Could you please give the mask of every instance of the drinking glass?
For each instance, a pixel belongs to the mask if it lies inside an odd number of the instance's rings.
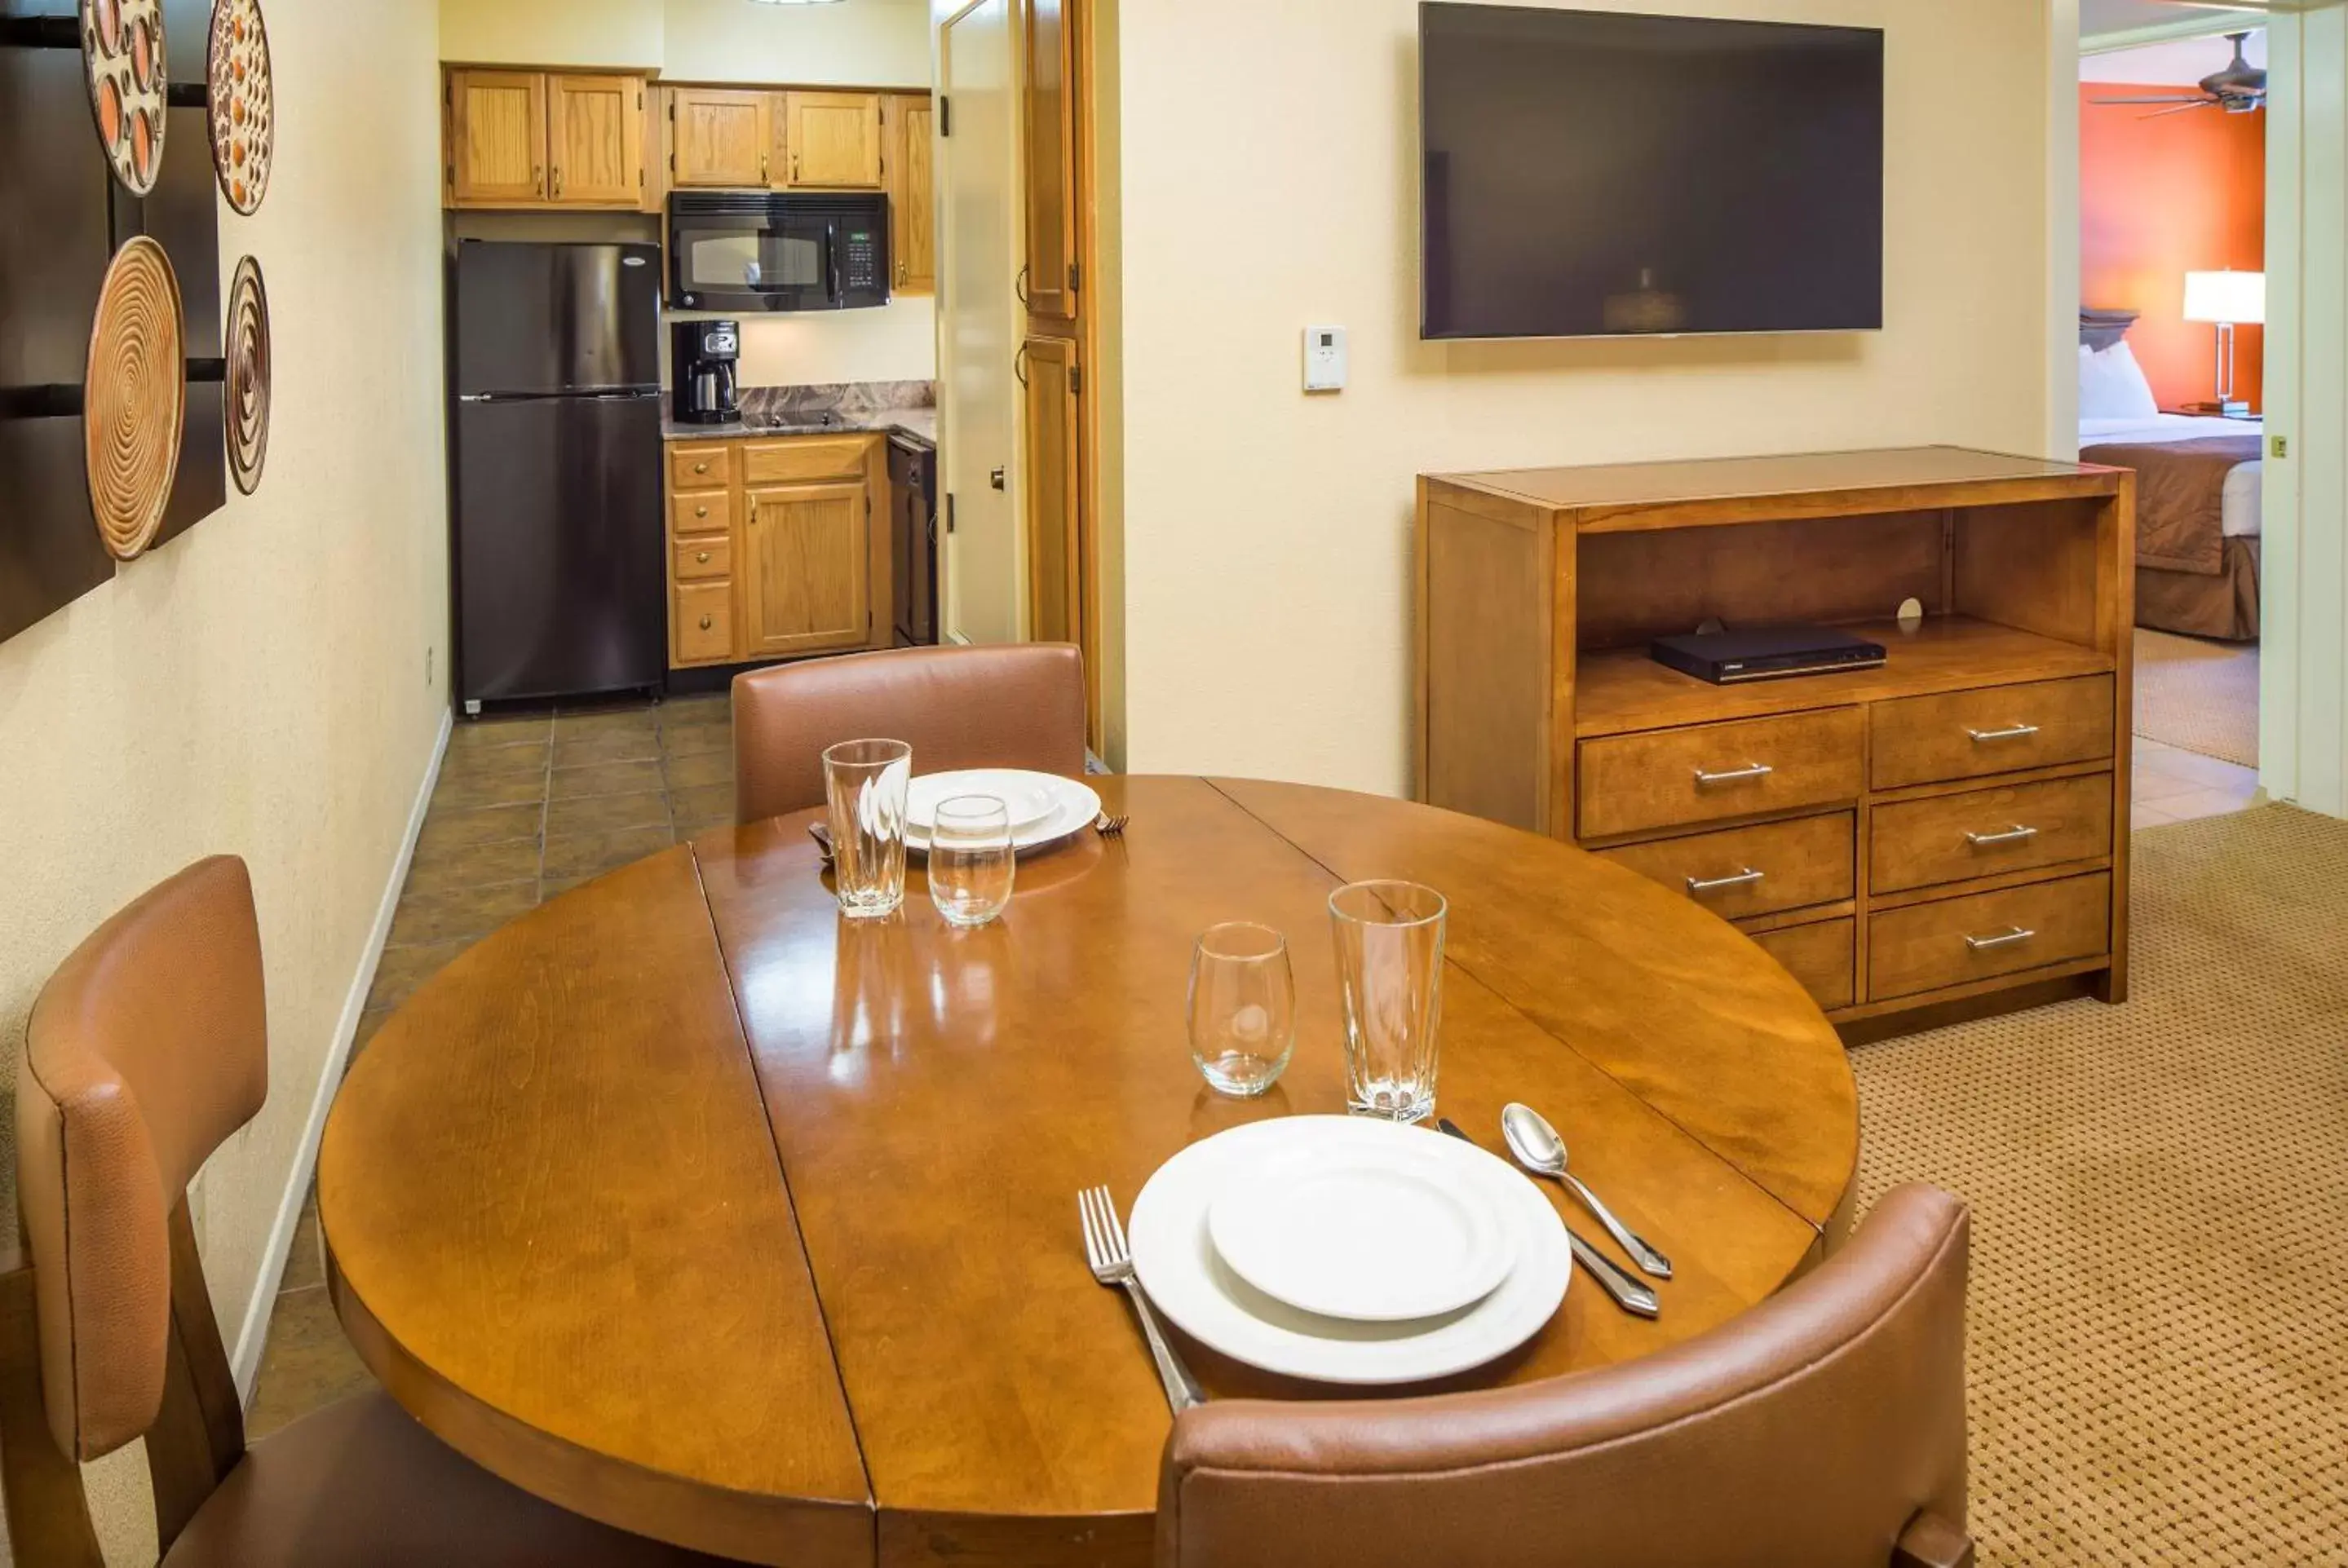
[[[844,917],[852,919],[881,918],[895,912],[902,904],[905,865],[905,825],[912,748],[900,741],[874,739],[847,742],[829,748],[823,754],[830,834],[833,841],[836,893]]]
[[[1277,1081],[1290,1061],[1295,1036],[1294,987],[1286,943],[1281,933],[1255,924],[1234,923],[1215,926],[1199,938],[1194,949],[1189,989],[1188,1025],[1194,1062],[1211,1087],[1224,1095],[1248,1099],[1264,1094]]]
[[[1376,880],[1339,888],[1330,899],[1344,1016],[1348,1103],[1352,1111],[1406,1123],[1425,1120],[1435,1112],[1442,972],[1447,911],[1444,897],[1430,888],[1406,882]]]
[[[940,913],[950,924],[962,927],[979,927],[997,918],[1007,906],[1014,891],[1016,864],[1007,807],[1001,799],[984,794],[951,797],[939,804],[929,843],[927,872],[931,898]]]

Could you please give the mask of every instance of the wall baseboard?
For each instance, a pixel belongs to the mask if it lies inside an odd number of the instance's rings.
[[[325,1121],[353,1050],[358,1024],[372,988],[452,734],[454,712],[445,713],[361,962],[346,998],[259,1271],[232,1352],[232,1369],[242,1399],[249,1405],[253,1394],[269,1324],[314,1173]]]

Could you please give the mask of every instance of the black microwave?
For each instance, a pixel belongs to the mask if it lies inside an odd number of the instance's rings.
[[[669,303],[673,308],[735,313],[835,310],[882,306],[890,297],[891,265],[887,197],[880,192],[798,193],[734,191],[679,191],[671,195],[669,212]]]

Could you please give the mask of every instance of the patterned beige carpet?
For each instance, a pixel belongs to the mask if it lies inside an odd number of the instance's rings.
[[[2258,764],[2260,660],[2258,644],[2232,644],[2172,635],[2140,628],[2136,630],[2136,733],[2177,747],[2256,768]]]
[[[1973,1522],[1984,1565],[2348,1563],[2348,825],[2277,805],[2137,835],[2132,1001],[2116,1009],[2088,1000],[1863,1048],[1854,1053],[1863,1107],[1862,1205],[1903,1180],[1933,1180],[1968,1198],[1975,1213],[1970,1317]]]

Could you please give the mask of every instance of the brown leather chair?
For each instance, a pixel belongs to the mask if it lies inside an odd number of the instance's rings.
[[[1844,1249],[1779,1295],[1712,1333],[1632,1362],[1517,1389],[1370,1403],[1291,1404],[1238,1400],[1199,1407],[1178,1417],[1164,1460],[1158,1520],[1159,1568],[1957,1568],[1973,1560],[1966,1534],[1966,1425],[1963,1338],[1968,1221],[1963,1204],[1939,1190],[1910,1185],[1887,1195]]]
[[[1085,773],[1086,693],[1079,650],[1063,643],[905,649],[780,666],[736,676],[733,687],[737,820],[743,824],[819,805],[827,799],[821,753],[831,745],[854,739],[890,738],[911,743],[917,774],[989,766],[1020,768],[1076,777]]]
[[[184,1189],[207,1157],[261,1109],[268,1089],[263,962],[249,877],[241,860],[217,856],[181,871],[108,921],[63,963],[36,1001],[18,1063],[16,1112],[21,1225],[30,1257],[0,1258],[0,1481],[16,1561],[55,1568],[103,1568],[77,1466],[144,1437],[165,1568],[413,1568],[414,1564],[526,1565],[716,1563],[578,1517],[509,1486],[440,1443],[380,1391],[351,1398],[246,1449],[242,1414],[198,1257]]]

